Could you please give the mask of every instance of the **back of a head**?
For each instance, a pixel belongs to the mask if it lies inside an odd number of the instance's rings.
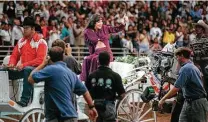
[[[100,65],[108,66],[110,62],[110,56],[108,52],[106,51],[102,52],[101,52],[98,57]]]
[[[52,43],[52,47],[57,46],[61,47],[61,49],[62,47],[64,51],[65,49],[66,44],[63,40],[59,39],[57,39]]]
[[[63,61],[64,54],[64,50],[60,47],[59,46],[56,46],[52,47],[49,51],[49,53],[48,53],[52,62]]]
[[[35,26],[35,31],[41,34],[43,34],[42,31],[41,26],[37,24]]]
[[[189,59],[190,59],[191,55],[191,51],[192,53],[191,49],[190,49],[186,47],[179,47],[175,52],[176,57],[178,54],[179,56],[183,55],[184,58]]]

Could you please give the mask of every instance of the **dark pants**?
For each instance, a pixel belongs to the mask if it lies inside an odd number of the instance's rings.
[[[106,110],[105,111],[99,110],[97,108],[98,113],[98,117],[96,121],[97,122],[116,122],[116,111],[115,104],[110,102],[106,104]]]
[[[11,80],[15,80],[23,78],[23,90],[21,98],[22,103],[23,102],[28,103],[31,97],[33,90],[33,86],[28,82],[28,78],[31,72],[34,68],[35,67],[28,66],[26,67],[21,71],[15,70],[8,70],[9,75],[9,79]]]
[[[183,95],[181,90],[180,90],[177,95],[176,100],[176,102],[174,106],[173,107],[172,113],[171,116],[171,122],[179,122],[179,118],[184,102],[184,100]]]
[[[203,81],[204,87],[207,93],[208,93],[208,73],[205,68],[208,64],[208,61],[204,61],[200,60],[202,61],[194,61],[197,66],[201,66],[199,67],[201,71],[203,74]],[[207,94],[207,98],[208,100],[208,96]]]
[[[3,45],[6,46],[10,46],[12,44],[10,42],[4,41],[3,40]]]
[[[171,122],[179,122],[179,118],[183,105],[183,103],[176,102],[176,103],[173,109],[171,116]]]
[[[179,118],[179,122],[207,122],[208,108],[208,102],[206,98],[200,98],[202,99],[195,100],[191,102],[189,102],[185,100],[181,113]]]
[[[18,42],[18,40],[14,40],[14,45],[15,47]]]

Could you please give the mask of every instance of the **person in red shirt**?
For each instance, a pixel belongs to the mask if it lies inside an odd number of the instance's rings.
[[[47,27],[46,22],[44,18],[42,17],[40,20],[40,24],[42,31],[44,39],[48,39],[49,35],[48,30],[48,25]]]
[[[24,31],[23,38],[20,39],[17,43],[13,50],[12,54],[10,57],[9,63],[8,66],[9,78],[12,80],[16,79],[23,78],[23,90],[21,98],[22,99],[16,103],[23,107],[27,106],[28,103],[32,95],[33,90],[33,86],[28,82],[28,78],[32,70],[36,67],[41,64],[46,56],[47,52],[47,44],[45,40],[40,37],[38,33],[35,32],[35,23],[34,18],[30,17],[26,17],[24,20],[23,25]],[[18,70],[13,70],[16,69]]]

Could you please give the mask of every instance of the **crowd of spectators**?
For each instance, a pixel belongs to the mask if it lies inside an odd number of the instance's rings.
[[[73,46],[85,46],[84,31],[92,14],[99,14],[103,16],[103,20],[107,25],[118,26],[122,20],[124,16],[128,16],[129,20],[126,24],[125,31],[117,34],[111,34],[109,42],[112,47],[124,47],[128,48],[130,52],[144,52],[160,50],[167,44],[171,45],[173,44],[179,47],[184,46],[188,46],[190,42],[195,38],[195,31],[192,24],[201,19],[206,23],[208,22],[208,1],[136,1],[131,1],[36,1],[20,1],[16,2],[10,1],[1,2],[0,4],[3,4],[3,9],[2,14],[0,17],[1,25],[0,29],[1,43],[3,45],[14,45],[23,35],[23,28],[21,24],[26,16],[33,16],[37,25],[36,31],[40,33],[47,42],[49,47],[51,47],[52,42],[57,39],[61,39]]]

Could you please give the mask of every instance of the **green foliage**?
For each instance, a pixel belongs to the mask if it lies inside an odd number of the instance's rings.
[[[128,56],[119,57],[115,57],[115,60],[113,61],[118,62],[122,62],[132,64],[137,64],[138,63],[138,59],[140,58],[134,56],[126,55]]]

